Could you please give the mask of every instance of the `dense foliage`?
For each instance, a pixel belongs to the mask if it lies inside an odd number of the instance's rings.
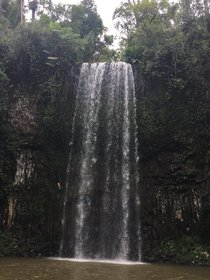
[[[210,265],[210,248],[201,243],[196,237],[186,236],[185,235],[178,239],[171,239],[165,240],[161,242],[161,245],[157,246],[157,247],[152,257],[157,259],[160,261],[165,262],[194,265],[192,264],[201,265]]]

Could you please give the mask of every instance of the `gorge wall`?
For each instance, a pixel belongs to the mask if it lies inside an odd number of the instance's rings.
[[[62,76],[62,82],[60,78],[55,81],[50,80],[46,80],[44,88],[38,84],[33,86],[33,89],[26,83],[24,79],[20,80],[18,86],[10,89],[8,98],[4,103],[4,113],[2,116],[2,122],[1,147],[2,147],[0,173],[1,188],[0,189],[1,211],[1,218],[0,229],[3,236],[1,240],[2,255],[9,255],[13,254],[20,255],[52,255],[58,252],[61,230],[60,232],[63,202],[63,187],[65,183],[66,175],[66,169],[68,157],[68,145],[71,134],[71,129],[75,96],[75,92],[79,67],[69,67]]]
[[[141,194],[141,223],[143,251],[143,259],[148,260],[154,260],[154,247],[167,238],[174,239],[184,234],[200,236],[205,242],[209,242],[210,224],[208,218],[210,214],[209,157],[210,153],[209,132],[210,109],[208,96],[206,92],[201,93],[195,86],[188,90],[176,91],[168,93],[166,85],[161,80],[156,80],[141,76],[138,65],[134,65],[137,105],[137,118],[140,164],[139,162],[140,180],[139,186]],[[61,224],[63,197],[69,148],[68,147],[75,103],[75,96],[78,80],[79,67],[72,67],[60,78],[59,87],[48,91],[34,87],[30,90],[24,82],[21,87],[10,89],[9,98],[5,104],[4,126],[2,128],[1,144],[3,148],[1,154],[1,187],[0,191],[1,207],[1,231],[12,233],[16,237],[12,240],[18,244],[16,251],[12,249],[8,254],[31,255],[41,254],[46,255],[54,255],[58,254],[61,231]],[[4,240],[5,244],[10,237],[6,236]]]
[[[198,84],[191,82],[188,89],[184,88],[182,89],[178,88],[170,90],[168,83],[161,79],[152,79],[148,77],[139,78],[141,73],[136,69],[136,79],[138,106],[138,123],[141,161],[140,166],[140,171],[141,177],[140,184],[141,196],[143,197],[141,206],[142,220],[143,248],[146,258],[154,260],[154,248],[158,243],[158,247],[164,240],[174,240],[188,236],[199,236],[204,243],[209,241],[209,225],[208,218],[210,214],[209,180],[210,172],[209,158],[210,152],[209,139],[209,126],[210,108],[208,104],[209,100],[208,91],[199,89]]]

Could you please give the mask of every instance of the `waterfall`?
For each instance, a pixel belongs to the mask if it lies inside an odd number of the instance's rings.
[[[60,249],[60,256],[65,257],[102,259],[140,260],[141,256],[140,211],[140,204],[138,180],[136,116],[134,79],[131,65],[121,62],[115,63],[96,63],[92,64],[84,63],[81,68],[77,95],[72,137],[70,144],[70,152],[68,165],[62,225],[62,239]]]

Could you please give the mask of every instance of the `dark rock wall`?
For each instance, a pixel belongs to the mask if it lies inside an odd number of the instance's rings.
[[[140,189],[142,201],[141,202],[142,209],[141,212],[142,220],[143,255],[146,260],[152,259],[151,255],[154,248],[160,244],[162,240],[178,238],[183,235],[198,236],[205,242],[209,242],[210,225],[209,221],[210,213],[210,186],[209,182],[210,174],[210,167],[209,163],[210,149],[209,139],[210,135],[209,126],[209,104],[207,107],[208,97],[204,93],[192,91],[190,96],[186,92],[181,95],[179,91],[166,94],[167,88],[161,81],[149,79],[141,76],[136,68],[134,67],[136,83],[136,87],[138,118],[138,128],[140,163]]]
[[[34,92],[28,91],[26,87],[22,86],[22,91],[11,90],[10,95],[10,99],[7,105],[6,111],[8,111],[8,124],[10,130],[7,137],[11,140],[7,144],[10,149],[12,156],[5,155],[2,162],[8,160],[11,168],[7,173],[12,173],[10,182],[6,181],[4,186],[0,189],[0,198],[3,203],[1,214],[1,228],[4,232],[8,230],[14,235],[20,249],[19,255],[42,253],[48,255],[57,253],[60,241],[63,198],[66,177],[66,169],[69,151],[69,142],[71,135],[71,130],[77,84],[77,79],[79,70],[79,66],[71,66],[58,82],[57,91],[51,92],[47,90],[43,93],[39,93],[37,88],[34,88]]]
[[[147,261],[151,255],[153,248],[166,238],[173,239],[184,234],[200,236],[203,241],[208,243],[210,234],[210,133],[209,129],[210,113],[208,94],[197,89],[168,92],[166,84],[159,80],[141,76],[138,67],[134,67],[136,85],[137,105],[137,116],[140,163],[140,179],[139,190],[141,194],[141,220],[143,255]],[[0,213],[1,219],[0,230],[13,232],[20,244],[20,255],[29,254],[57,254],[59,246],[64,189],[72,122],[78,78],[79,67],[70,67],[60,79],[59,85],[55,91],[42,91],[35,88],[33,92],[22,86],[21,90],[11,89],[5,116],[5,127],[1,127],[0,175]]]

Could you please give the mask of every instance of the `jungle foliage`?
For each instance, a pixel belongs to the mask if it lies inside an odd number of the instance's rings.
[[[122,35],[121,45],[122,51],[122,55],[126,61],[135,65],[138,73],[138,80],[143,80],[141,99],[139,103],[139,125],[142,141],[147,143],[154,140],[174,137],[178,138],[193,135],[206,135],[210,119],[209,92],[210,54],[210,6],[209,1],[183,0],[173,3],[169,1],[165,0],[158,1],[154,0],[132,0],[124,2],[115,12],[114,17],[117,26]]]

